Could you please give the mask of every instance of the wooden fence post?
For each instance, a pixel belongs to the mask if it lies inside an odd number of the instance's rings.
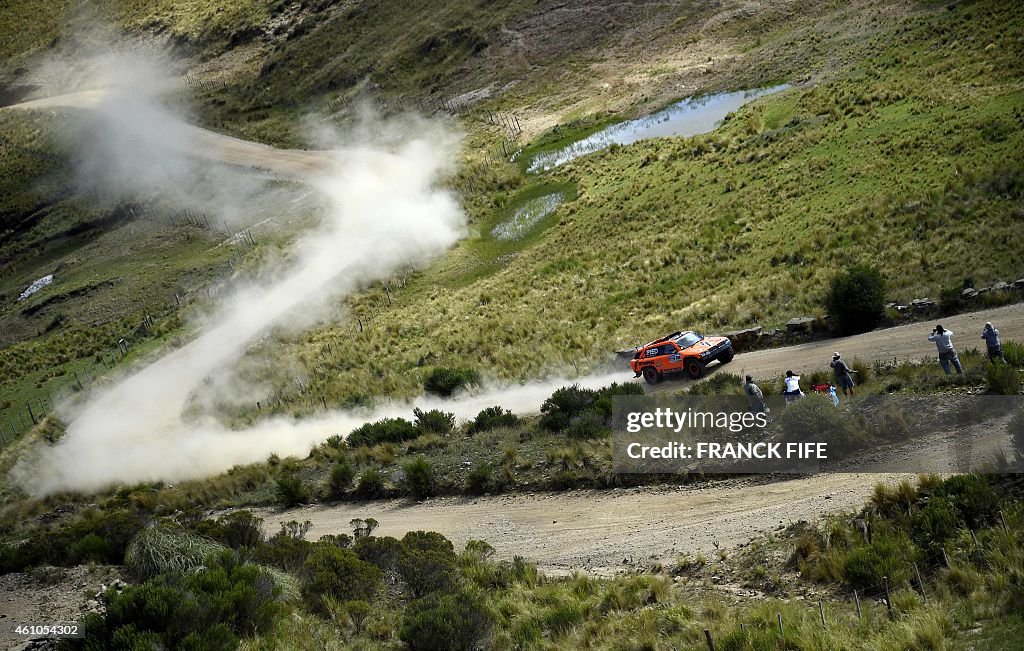
[[[823,627],[826,627],[826,623],[825,616],[823,608],[823,602],[819,600],[819,611],[821,622]]]
[[[917,562],[913,562],[913,566],[919,587],[923,598],[926,603],[928,602],[928,598],[925,589],[919,570]]]
[[[777,617],[779,632],[780,636],[784,638],[784,632],[783,621],[781,613],[777,613]]]
[[[951,565],[950,560],[946,551],[945,547],[943,545],[942,549],[942,553],[945,565],[947,568],[951,568]]]
[[[862,614],[861,605],[858,593],[856,589],[854,591],[854,597],[855,601],[858,620],[862,622]]]
[[[710,651],[715,651],[715,647],[712,635],[709,629],[704,629],[705,637]]]
[[[888,576],[884,576],[883,578],[885,594],[885,600],[888,612],[890,617],[894,617],[893,607],[892,607]]]
[[[1002,510],[1000,509],[998,512],[1004,533],[1009,533],[1009,530],[1005,520],[1005,518]]]

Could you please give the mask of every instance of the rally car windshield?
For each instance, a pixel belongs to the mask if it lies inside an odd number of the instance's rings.
[[[682,349],[684,349],[700,341],[702,337],[695,333],[690,332],[679,336],[676,340],[677,345]]]

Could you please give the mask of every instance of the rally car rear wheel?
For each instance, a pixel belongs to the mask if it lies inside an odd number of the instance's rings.
[[[661,374],[654,367],[648,366],[643,369],[642,374],[647,383],[652,385],[656,384],[661,381]]]
[[[685,366],[686,371],[692,379],[700,379],[704,374],[705,368],[699,359],[693,358],[687,360]]]

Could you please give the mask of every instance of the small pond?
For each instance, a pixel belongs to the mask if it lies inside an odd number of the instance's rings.
[[[556,192],[531,199],[516,209],[510,218],[497,225],[491,232],[498,241],[510,241],[520,239],[528,233],[536,224],[549,215],[565,200],[565,195],[560,192]]]
[[[613,144],[626,145],[642,139],[672,136],[693,136],[713,131],[727,115],[754,99],[790,88],[788,83],[776,86],[753,90],[718,93],[685,99],[657,112],[636,119],[613,124],[589,136],[557,150],[537,154],[530,163],[528,171],[539,172],[548,170],[580,157],[603,149]]]

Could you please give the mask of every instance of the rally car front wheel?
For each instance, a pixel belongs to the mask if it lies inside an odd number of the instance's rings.
[[[685,367],[687,374],[693,379],[700,379],[704,374],[705,368],[703,364],[699,359],[692,358],[686,361]]]

